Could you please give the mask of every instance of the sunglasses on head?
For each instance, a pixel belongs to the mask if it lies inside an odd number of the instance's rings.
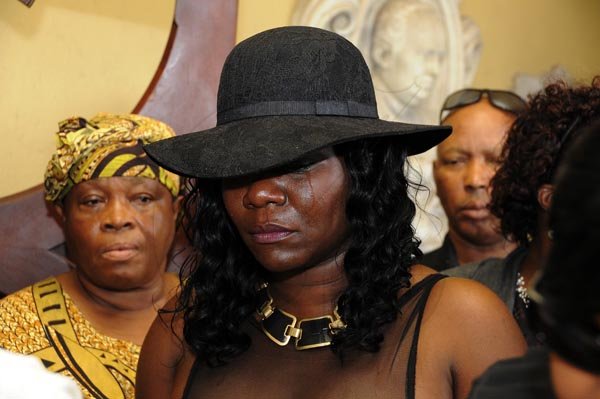
[[[453,110],[469,105],[474,104],[480,101],[484,94],[492,106],[507,112],[516,113],[523,112],[526,108],[526,102],[516,94],[510,91],[483,89],[464,89],[454,93],[447,97],[440,112],[440,122],[444,120],[449,114]]]

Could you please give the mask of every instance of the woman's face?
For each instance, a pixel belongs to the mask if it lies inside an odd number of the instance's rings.
[[[345,208],[349,187],[349,178],[343,159],[335,155],[331,147],[303,158],[299,163],[268,174],[231,179],[225,179],[223,183],[223,198],[226,209],[242,239],[256,259],[261,264],[272,273],[300,271],[320,265],[335,264],[335,257],[342,252],[349,230],[345,212]]]
[[[166,269],[168,253],[172,244],[180,200],[174,200],[167,188],[157,181],[152,179],[135,177],[111,177],[92,180],[76,184],[66,197],[62,207],[58,207],[58,212],[62,216],[69,257],[76,264],[78,273],[82,274],[86,280],[99,287],[119,291],[124,291],[142,287],[162,276]]]

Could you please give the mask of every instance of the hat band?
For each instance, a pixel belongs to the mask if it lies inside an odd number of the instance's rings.
[[[219,112],[217,118],[217,125],[219,125],[238,120],[263,116],[302,115],[321,115],[378,118],[377,108],[376,105],[362,103],[351,101],[266,101],[247,105],[225,111]]]

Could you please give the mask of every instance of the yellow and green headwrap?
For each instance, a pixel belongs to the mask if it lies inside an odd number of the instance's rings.
[[[125,176],[144,177],[157,180],[164,185],[175,196],[179,195],[180,183],[179,176],[160,167],[149,158],[142,149],[143,145],[174,136],[173,130],[166,124],[148,117],[133,114],[127,115],[118,115],[101,113],[88,120],[80,117],[69,118],[59,123],[59,130],[56,134],[57,140],[57,149],[48,164],[44,180],[46,200],[53,202],[64,198],[73,186],[81,182],[104,177]]]

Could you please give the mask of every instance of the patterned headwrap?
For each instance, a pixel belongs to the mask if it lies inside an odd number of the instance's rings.
[[[144,177],[157,180],[161,183],[175,196],[179,195],[180,183],[179,176],[160,167],[145,155],[142,145],[174,136],[172,129],[164,123],[142,115],[119,115],[100,113],[89,120],[79,117],[69,118],[59,123],[59,130],[56,134],[57,140],[57,149],[48,164],[44,181],[46,200],[53,202],[64,198],[73,186],[81,182],[104,177],[123,176]]]

